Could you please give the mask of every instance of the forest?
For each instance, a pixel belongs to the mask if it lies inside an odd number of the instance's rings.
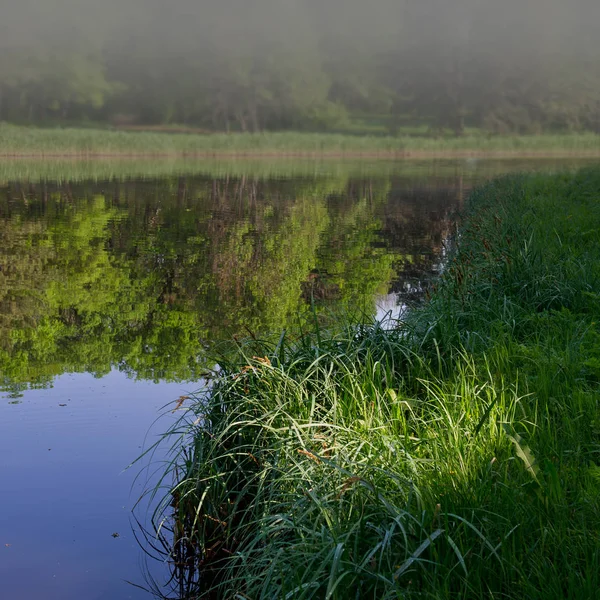
[[[369,3],[358,0],[203,0],[129,0],[94,3],[87,0],[24,0],[0,7],[0,120],[21,124],[159,128],[164,130],[235,131],[295,130],[382,134],[463,134],[472,127],[490,133],[519,133],[600,131],[600,47],[596,34],[600,4],[591,0],[564,3],[559,0],[452,0],[375,0]]]

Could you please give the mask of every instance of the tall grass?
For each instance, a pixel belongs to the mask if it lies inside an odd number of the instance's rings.
[[[554,155],[558,156],[579,155],[600,156],[600,136],[591,133],[556,135],[522,136],[497,136],[469,135],[457,138],[393,137],[285,132],[252,134],[171,134],[151,132],[133,132],[86,129],[42,129],[0,124],[0,156],[58,157],[63,156],[95,157],[100,156],[270,156],[275,155],[304,156],[343,155],[392,157],[466,155],[494,155],[503,156],[526,155]]]
[[[400,323],[352,323],[334,332],[315,327],[301,336],[241,342],[236,353],[222,356],[213,384],[184,408],[178,424],[167,434],[174,454],[165,474],[166,495],[155,515],[157,534],[168,549],[180,584],[179,597],[258,598],[595,598],[600,583],[600,170],[584,170],[575,175],[509,177],[490,184],[476,192],[453,260],[427,302]]]

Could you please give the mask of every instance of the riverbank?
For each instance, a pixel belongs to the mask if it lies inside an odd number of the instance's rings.
[[[16,126],[3,123],[0,127],[0,158],[101,158],[186,157],[190,158],[281,157],[297,158],[308,157],[405,158],[423,159],[438,158],[516,158],[600,157],[600,136],[592,133],[530,136],[502,136],[472,135],[461,137],[432,138],[403,136],[399,137],[363,136],[334,134],[293,133],[229,134],[186,134],[78,129],[45,129]]]
[[[171,465],[176,481],[155,519],[174,526],[173,558],[181,572],[220,597],[393,598],[406,595],[430,598],[592,598],[600,587],[600,230],[600,170],[585,170],[576,174],[515,176],[493,182],[475,192],[455,257],[428,301],[399,327],[352,326],[334,336],[313,327],[312,334],[291,341],[285,334],[273,342],[246,341],[233,358],[219,360],[222,368],[211,389],[190,402],[168,440],[181,450]]]

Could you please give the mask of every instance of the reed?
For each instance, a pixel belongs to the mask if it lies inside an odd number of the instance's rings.
[[[346,156],[365,157],[413,157],[417,158],[479,156],[505,157],[518,156],[600,156],[600,136],[592,133],[568,134],[563,135],[495,136],[472,134],[461,137],[445,137],[435,138],[404,136],[393,137],[287,132],[219,134],[201,134],[141,132],[83,129],[46,129],[0,124],[0,157],[152,157],[186,156],[195,157],[289,156],[294,157]]]

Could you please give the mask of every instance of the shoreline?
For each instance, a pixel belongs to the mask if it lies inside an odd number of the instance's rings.
[[[102,159],[110,160],[171,159],[246,159],[250,160],[279,158],[284,159],[358,159],[391,160],[404,159],[408,160],[463,159],[471,158],[484,160],[491,159],[525,159],[600,158],[600,149],[589,151],[572,151],[568,150],[546,151],[480,151],[476,150],[418,151],[351,151],[343,152],[329,151],[321,152],[299,151],[242,151],[224,152],[214,151],[192,152],[146,152],[142,153],[126,152],[54,152],[0,153],[0,160],[63,160],[84,161]]]
[[[342,177],[363,176],[385,177],[394,176],[417,178],[423,180],[462,177],[463,185],[516,171],[546,170],[555,172],[596,165],[600,158],[575,156],[515,157],[493,158],[489,157],[467,158],[452,158],[448,157],[426,158],[415,157],[404,159],[385,157],[370,158],[309,156],[299,157],[278,156],[273,158],[241,156],[191,158],[168,156],[162,158],[129,156],[103,156],[94,157],[71,156],[38,158],[30,157],[0,158],[0,186],[3,182],[23,180],[72,180],[117,178],[208,175],[214,176],[243,175],[258,177],[274,177],[311,176]]]

